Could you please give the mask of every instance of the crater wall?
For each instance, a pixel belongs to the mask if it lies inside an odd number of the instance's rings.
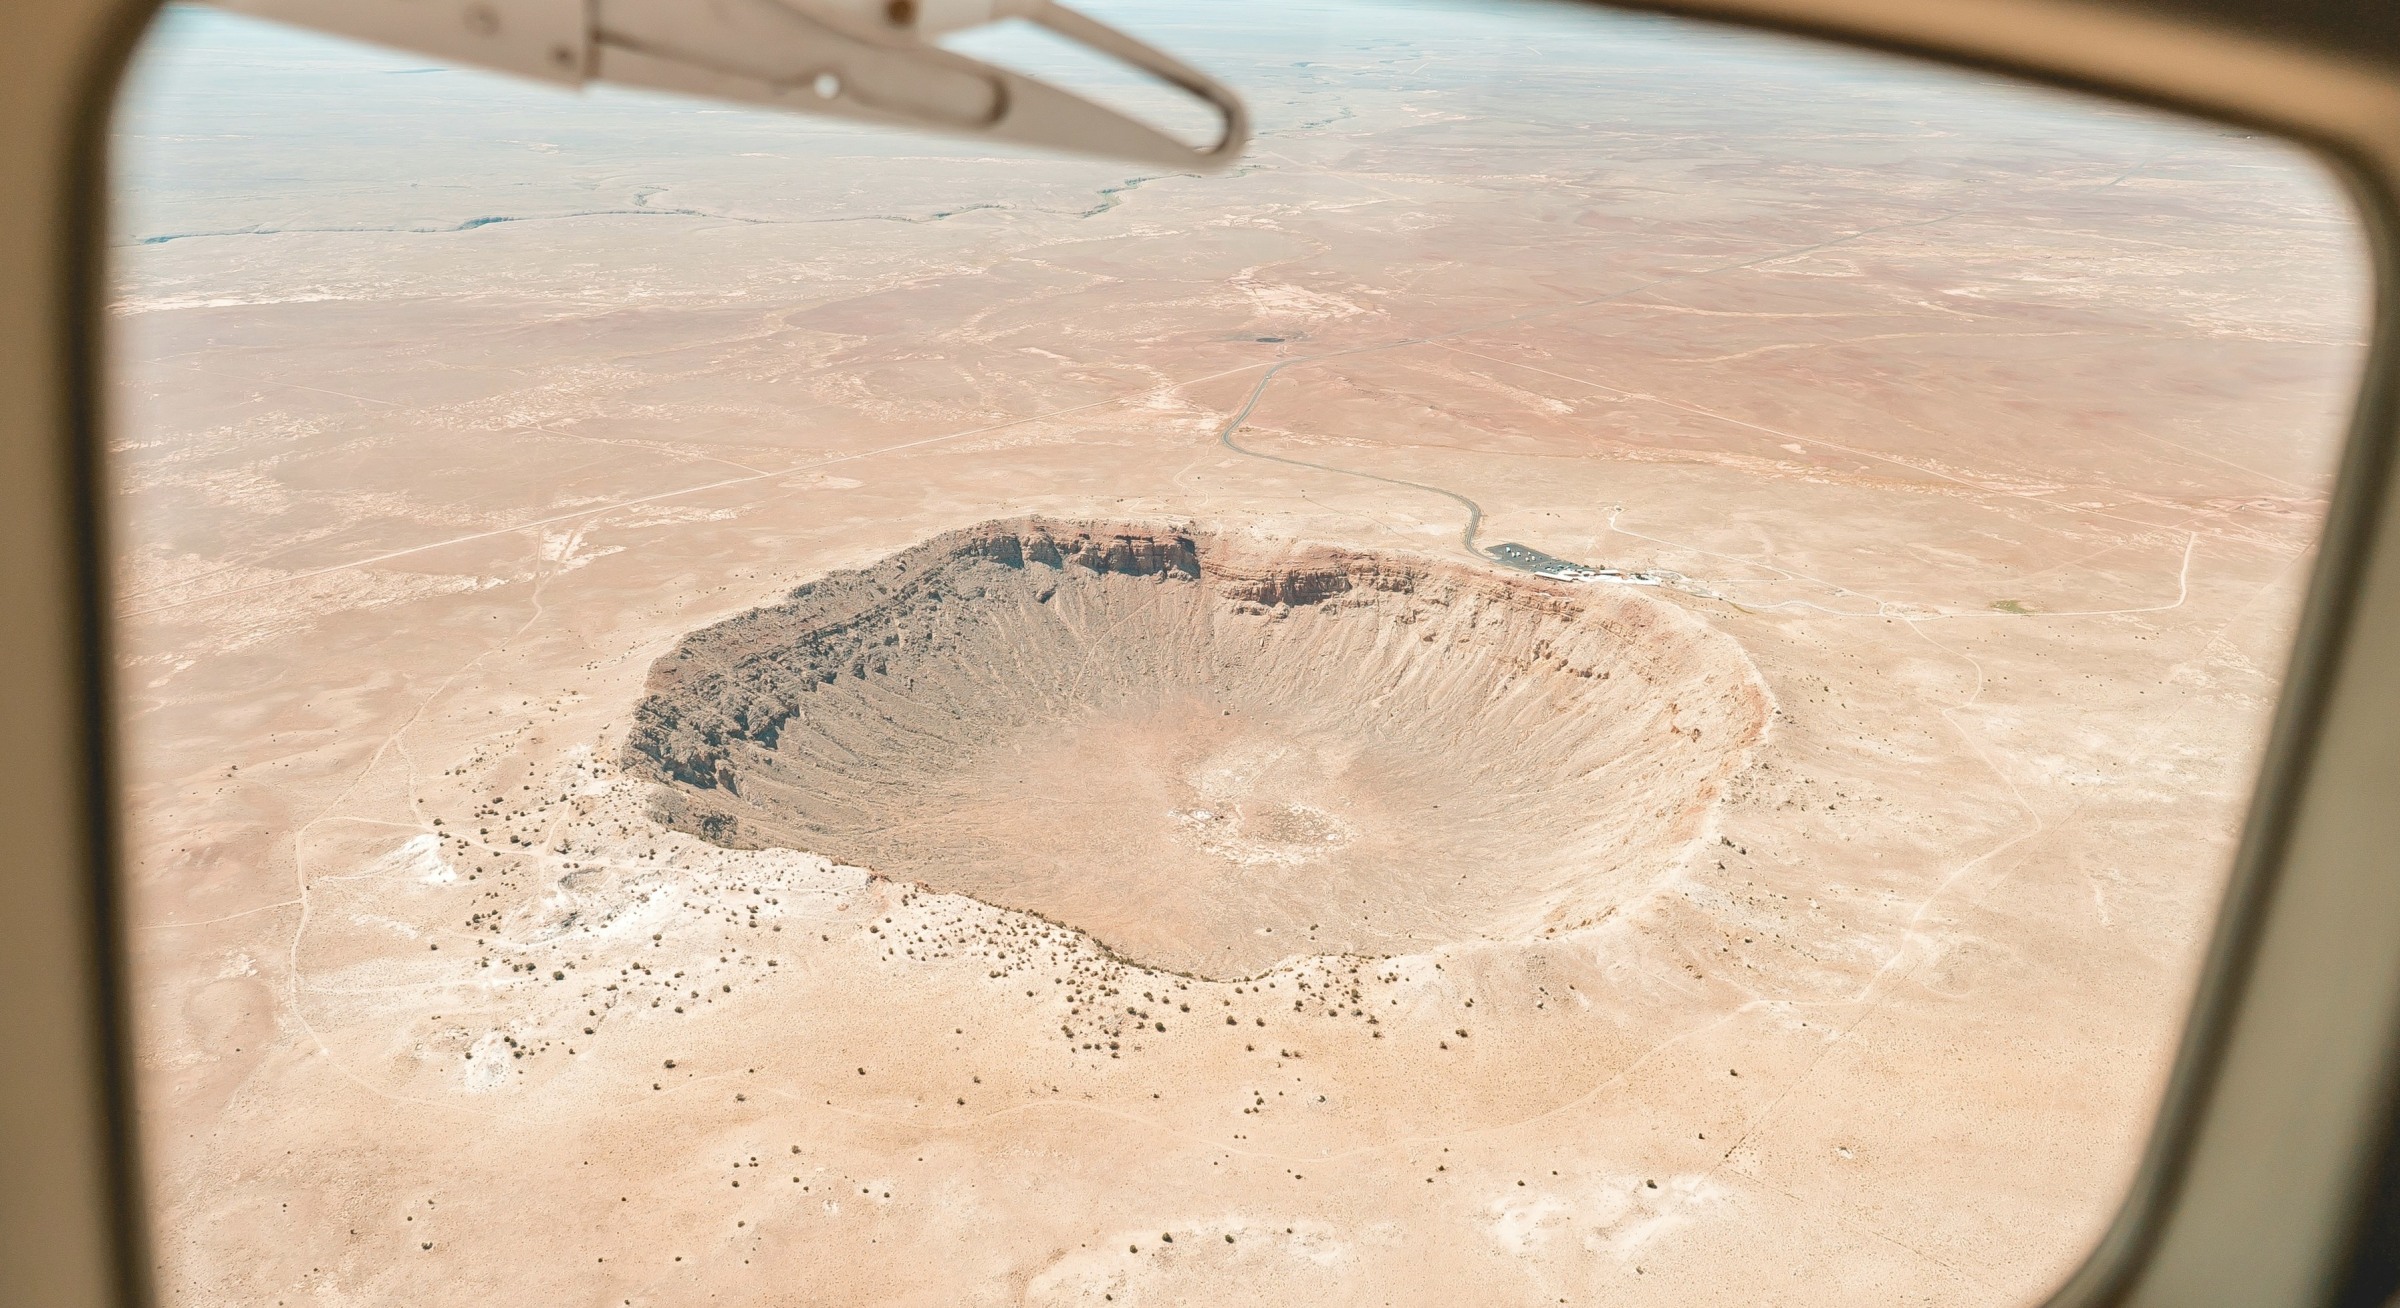
[[[789,846],[1068,923],[1136,962],[1209,977],[1251,976],[1293,953],[1406,953],[1451,940],[1524,938],[1587,924],[1672,872],[1725,782],[1766,728],[1768,698],[1736,643],[1700,619],[1630,588],[1550,583],[1424,559],[1169,528],[1017,519],[951,533],[690,635],[654,667],[625,746],[628,767],[658,781],[661,820],[729,847]]]

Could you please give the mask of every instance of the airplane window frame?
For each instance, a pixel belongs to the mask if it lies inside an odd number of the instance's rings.
[[[1946,0],[1634,0],[1612,6],[1777,30],[2002,74],[2268,132],[2312,151],[2346,182],[2370,241],[2373,306],[2366,368],[2265,763],[2163,1108],[2132,1189],[2102,1242],[2050,1302],[2054,1305],[2330,1302],[2356,1284],[2362,1214],[2383,1177],[2400,1055],[2400,879],[2386,850],[2400,849],[2400,808],[2388,794],[2400,754],[2400,324],[2400,27],[2336,6],[2247,9],[2231,0]],[[0,928],[0,1045],[12,1053],[0,1093],[0,1301],[67,1305],[151,1302],[132,1121],[115,879],[104,489],[95,464],[104,422],[101,350],[106,131],[118,77],[156,7],[154,0],[44,0],[19,15],[18,39],[0,50],[0,98],[15,129],[0,139],[0,365],[0,602],[16,620],[0,627],[0,730],[19,744],[0,755],[0,819],[13,834],[12,919]]]

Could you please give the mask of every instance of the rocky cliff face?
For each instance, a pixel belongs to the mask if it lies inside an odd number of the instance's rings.
[[[691,788],[736,790],[731,750],[737,742],[771,750],[808,695],[843,678],[889,677],[894,659],[935,661],[967,654],[950,611],[982,602],[1005,573],[1084,573],[1193,582],[1201,577],[1197,546],[1190,534],[1085,527],[1032,520],[993,523],[941,536],[861,572],[838,574],[798,587],[784,603],[735,618],[691,635],[654,668],[628,738],[627,757],[633,766]],[[1058,576],[1036,585],[1054,592]]]
[[[1618,588],[1576,588],[1408,557],[1222,537],[1198,531],[1022,519],[945,534],[861,571],[831,575],[772,605],[691,634],[655,666],[625,746],[628,767],[662,782],[661,819],[723,844],[795,846],[1069,921],[1145,961],[1213,975],[1252,971],[1294,951],[1390,951],[1463,936],[1522,936],[1586,922],[1669,868],[1766,722],[1766,697],[1733,642],[1672,605]]]

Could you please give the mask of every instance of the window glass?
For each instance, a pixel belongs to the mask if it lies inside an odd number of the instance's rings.
[[[2028,1303],[2070,1271],[2120,1201],[2160,1097],[2275,703],[2362,354],[2364,240],[2337,184],[2296,149],[2241,131],[1791,40],[1586,8],[1226,1],[1094,10],[1236,85],[1260,127],[1240,168],[1212,178],[604,88],[581,95],[195,9],[169,8],[143,47],[115,123],[110,476],[138,1079],[164,1303]],[[959,47],[1069,72],[1051,48],[996,30]]]

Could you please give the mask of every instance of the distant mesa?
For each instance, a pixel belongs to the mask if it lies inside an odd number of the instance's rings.
[[[625,749],[629,768],[656,781],[660,820],[728,847],[792,847],[1067,923],[1135,962],[1213,978],[1254,975],[1293,953],[1404,953],[1463,939],[1521,939],[1587,924],[1670,873],[1719,793],[1765,728],[1768,699],[1735,641],[1682,609],[1628,588],[1579,586],[1431,560],[1174,528],[1018,519],[941,535],[861,571],[830,574],[779,603],[694,632],[654,666]]]

